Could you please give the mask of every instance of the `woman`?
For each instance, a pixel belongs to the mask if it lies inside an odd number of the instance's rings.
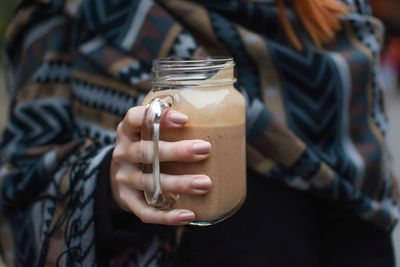
[[[386,127],[382,91],[377,78],[379,49],[382,38],[382,25],[373,17],[366,1],[279,1],[177,1],[72,1],[27,1],[21,4],[7,35],[7,52],[13,73],[11,90],[12,108],[9,124],[4,134],[1,149],[2,174],[1,201],[3,220],[2,247],[5,261],[11,265],[119,265],[245,266],[394,266],[390,232],[398,218],[396,180],[393,174],[384,138]],[[186,210],[159,211],[148,206],[143,199],[140,168],[139,137],[143,108],[137,107],[150,87],[151,60],[158,57],[201,55],[232,56],[237,64],[238,86],[247,101],[247,132],[249,169],[247,201],[238,213],[225,222],[205,228],[174,228],[195,220],[193,212]],[[197,140],[184,140],[161,147],[162,161],[188,160],[193,161],[206,159],[212,149],[208,142]],[[182,177],[170,177],[162,182],[165,188],[186,194],[204,194],[212,187],[211,176],[195,181],[195,174]],[[164,122],[164,127],[182,127],[190,117],[170,110]]]

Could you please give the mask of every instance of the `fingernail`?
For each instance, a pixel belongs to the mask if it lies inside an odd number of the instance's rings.
[[[211,179],[207,177],[203,176],[198,176],[200,177],[195,177],[192,181],[192,185],[194,189],[202,191],[208,190],[210,188],[211,184]]]
[[[208,142],[198,142],[193,145],[193,149],[194,153],[202,155],[202,154],[206,154],[210,153],[211,149],[211,144]]]
[[[188,116],[185,115],[179,112],[171,110],[168,114],[171,121],[172,122],[178,124],[185,124],[188,120]]]
[[[192,222],[195,218],[195,216],[193,212],[189,211],[184,211],[180,212],[179,216],[180,222],[184,224]]]

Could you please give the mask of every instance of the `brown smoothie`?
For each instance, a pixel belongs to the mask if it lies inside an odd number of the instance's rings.
[[[242,205],[246,195],[246,178],[245,154],[244,123],[235,125],[216,127],[186,127],[179,131],[173,130],[167,130],[162,133],[162,140],[175,141],[185,139],[200,139],[209,141],[212,145],[212,151],[208,159],[200,162],[192,163],[184,163],[170,162],[161,164],[161,172],[171,174],[205,174],[211,178],[213,185],[210,191],[204,195],[180,195],[176,200],[174,208],[183,208],[191,210],[196,214],[196,221],[211,222],[232,214]]]
[[[177,195],[173,208],[183,208],[191,210],[196,214],[196,222],[203,223],[208,223],[221,220],[231,215],[238,210],[245,200],[246,192],[245,121],[245,103],[242,95],[233,86],[216,87],[196,87],[182,88],[178,90],[166,90],[151,92],[142,103],[146,104],[155,97],[162,98],[168,96],[173,98],[172,108],[189,116],[189,122],[182,129],[161,129],[160,140],[172,141],[194,139],[202,139],[210,142],[212,146],[209,158],[203,161],[192,163],[169,162],[160,164],[161,172],[169,174],[205,174],[211,178],[213,185],[210,191],[203,195]]]

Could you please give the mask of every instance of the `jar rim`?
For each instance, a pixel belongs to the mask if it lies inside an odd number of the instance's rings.
[[[178,70],[182,68],[193,70],[197,70],[217,68],[223,68],[230,67],[235,65],[232,57],[216,56],[192,57],[177,57],[167,57],[155,59],[153,61],[153,71],[162,70]]]
[[[234,66],[235,66],[233,58],[220,56],[207,56],[205,57],[170,57],[160,58],[153,60],[153,65],[152,72],[153,70],[152,81],[153,87],[166,87],[170,86],[179,87],[199,86],[226,85],[232,85],[236,80],[234,73]],[[219,76],[215,80],[216,74],[225,73],[225,76]]]
[[[231,57],[219,56],[204,56],[188,57],[172,56],[170,57],[165,57],[154,59],[153,62],[189,62],[187,63],[194,62],[201,62],[205,61],[212,62],[220,62],[233,61],[233,58]]]

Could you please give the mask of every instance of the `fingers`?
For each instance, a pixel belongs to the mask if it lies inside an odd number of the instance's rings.
[[[185,140],[181,141],[173,142],[160,141],[160,147],[159,151],[160,155],[160,161],[163,162],[169,161],[188,162],[193,162],[197,161],[202,160],[208,157],[211,151],[211,144],[208,142],[200,140]],[[143,159],[144,161],[149,159]]]
[[[190,223],[196,218],[192,211],[180,209],[170,210],[172,211],[159,210],[148,205],[144,197],[143,190],[142,174],[138,165],[125,164],[122,166],[111,165],[110,185],[113,198],[119,207],[127,211],[132,212],[145,223],[149,223],[171,225],[184,225]],[[173,192],[184,194],[204,194],[211,186],[211,181],[207,176],[201,175],[183,175],[179,176],[161,175],[161,182],[163,190]]]
[[[137,106],[130,108],[127,112],[123,120],[120,124],[119,126],[124,134],[128,136],[133,136],[136,134],[140,133],[143,119],[145,110],[145,106]]]
[[[199,174],[199,175],[194,174],[178,175],[171,175],[162,173],[160,176],[161,186],[164,191],[168,192],[172,192],[182,194],[186,194],[199,195],[204,194],[210,189],[212,185],[212,181],[208,176]],[[127,165],[120,167],[116,175],[116,179],[120,185],[136,190],[143,191],[144,187],[143,185],[144,183],[143,179],[147,179],[146,175],[142,175],[142,173],[137,166],[131,165]]]
[[[124,119],[119,125],[117,131],[117,140],[113,155],[113,158],[119,161],[124,161],[132,163],[139,163],[141,162],[150,163],[152,159],[152,145],[151,141],[144,141],[140,142],[140,136],[142,122],[146,107],[140,106],[129,109]],[[211,150],[211,146],[210,143],[200,140],[181,140],[183,141],[173,142],[160,141],[159,145],[160,161],[164,162],[167,161],[192,162],[202,160],[208,157]],[[182,127],[188,120],[188,116],[173,110],[167,110],[162,121],[162,127]],[[144,145],[146,149],[143,151],[148,153],[142,153]]]
[[[159,141],[159,157],[161,162],[173,161],[182,162],[194,162],[206,159],[210,155],[211,149],[211,144],[208,142],[200,140],[183,140],[175,142]],[[144,141],[148,144],[138,142],[127,142],[123,145],[116,146],[113,153],[113,157],[118,160],[130,163],[152,163],[152,143],[149,141]],[[147,153],[141,153],[144,145],[148,151]]]
[[[202,175],[173,175],[161,174],[160,181],[161,179],[161,186],[163,191],[183,194],[187,194],[198,195],[205,194],[210,189],[212,185],[212,181],[208,176]]]
[[[151,163],[151,158],[142,151],[142,143],[140,140],[140,133],[142,129],[142,123],[145,113],[145,107],[140,106],[129,109],[123,121],[119,125],[117,131],[117,141],[113,153],[110,180],[113,197],[121,208],[131,211],[145,223],[150,223],[170,225],[184,225],[190,223],[196,218],[192,211],[181,209],[176,209],[168,211],[157,209],[148,205],[144,198],[143,191],[143,177],[139,163]],[[207,158],[211,151],[211,144],[201,140],[181,140],[183,141],[172,142],[160,141],[159,146],[160,161],[194,162]],[[211,179],[204,175],[175,175],[161,174],[161,186],[165,192],[172,192],[181,194],[196,195],[206,194],[212,185]],[[161,127],[170,128],[175,128],[184,126],[188,120],[188,116],[173,110],[168,110],[164,113],[161,123]]]
[[[161,121],[161,127],[168,128],[174,128],[181,127],[187,123],[189,119],[185,114],[179,112],[174,110],[168,109],[165,113]]]
[[[118,186],[111,186],[114,198],[121,208],[127,211],[131,211],[145,223],[149,223],[171,225],[184,225],[190,223],[196,218],[192,211],[182,209],[178,209],[167,211],[157,209],[148,205],[144,198],[142,176],[137,167],[132,166],[120,168],[115,177],[115,181],[117,182]],[[185,194],[197,195],[206,193],[211,187],[212,183],[210,178],[204,175],[171,175],[161,174],[161,184],[164,191]],[[128,174],[134,174],[129,176]]]
[[[157,209],[148,205],[143,196],[140,192],[136,191],[131,193],[126,200],[127,206],[141,221],[145,223],[158,224],[169,225],[174,226],[185,225],[195,220],[195,215],[192,211],[183,209],[177,209],[166,211]]]
[[[134,136],[140,133],[145,112],[145,106],[137,106],[129,109],[120,125],[122,131],[125,135],[130,136]],[[181,127],[186,124],[189,118],[186,115],[174,110],[166,110],[161,121],[161,127],[168,128],[174,128]]]

